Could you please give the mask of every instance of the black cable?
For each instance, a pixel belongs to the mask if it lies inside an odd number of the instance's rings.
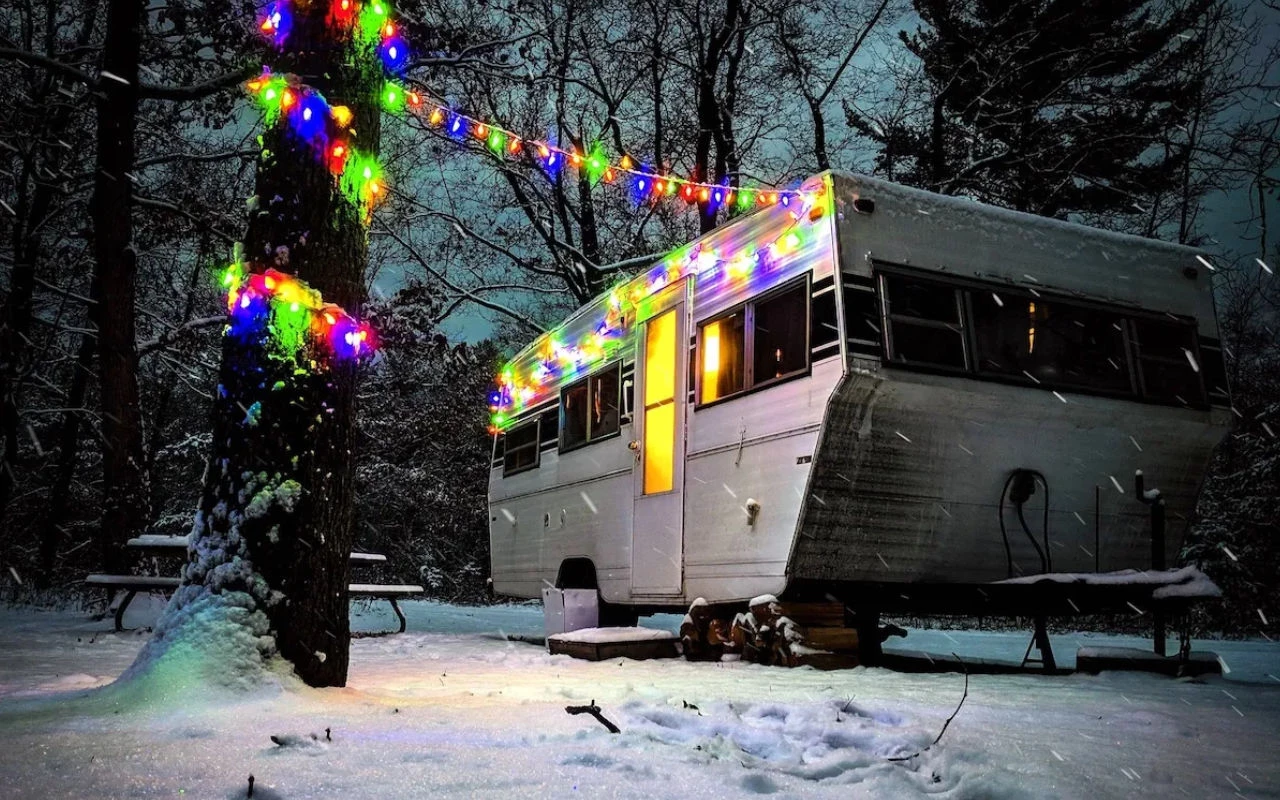
[[[1016,504],[1017,515],[1024,532],[1036,551],[1040,559],[1042,567],[1042,574],[1049,571],[1045,551],[1041,549],[1040,545],[1036,540],[1030,531],[1024,515],[1023,504]]]
[[[1009,475],[1003,488],[1000,496],[998,516],[1000,528],[1007,558],[1007,577],[1012,579],[1013,575],[1012,567],[1013,566],[1010,543],[1008,539],[1004,518],[1004,503],[1010,487],[1017,476],[1017,469]]]
[[[1047,479],[1041,472],[1032,470],[1033,476],[1037,477],[1044,489],[1045,496],[1044,501],[1042,529],[1042,535],[1047,572],[1052,572],[1052,560],[1048,534],[1050,498]]]
[[[1042,533],[1043,547],[1037,542],[1026,521],[1024,513],[1024,500],[1014,502],[1018,517],[1024,533],[1035,549],[1039,557],[1043,573],[1052,572],[1052,566],[1048,535],[1049,513],[1049,492],[1047,479],[1040,471],[1018,468],[1011,472],[1001,492],[999,507],[999,520],[1002,538],[1006,552],[1008,577],[1013,578],[1013,566],[1010,543],[1008,537],[1004,517],[1005,502],[1011,486],[1023,475],[1029,475],[1040,483],[1045,493],[1043,512]]]

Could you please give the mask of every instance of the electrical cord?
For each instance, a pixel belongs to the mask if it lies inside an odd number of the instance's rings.
[[[1013,565],[1011,549],[1004,518],[1006,498],[1012,502],[1016,510],[1019,521],[1024,533],[1039,556],[1043,573],[1052,571],[1048,537],[1049,491],[1047,480],[1043,474],[1035,470],[1019,468],[1012,471],[1006,481],[1001,493],[999,507],[999,520],[1003,543],[1006,551],[1008,577],[1013,578]],[[1043,486],[1045,494],[1042,529],[1043,549],[1031,532],[1024,513],[1024,504],[1034,492],[1034,485],[1037,481]],[[1030,479],[1030,486],[1025,482]],[[1015,490],[1012,494],[1010,488]]]

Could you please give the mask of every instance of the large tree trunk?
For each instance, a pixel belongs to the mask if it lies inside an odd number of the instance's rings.
[[[138,665],[154,660],[175,644],[195,641],[221,658],[240,660],[277,653],[292,663],[297,674],[311,686],[345,686],[349,664],[348,554],[352,544],[355,362],[334,360],[310,344],[295,352],[275,345],[264,320],[258,328],[225,334],[213,425],[213,450],[193,535],[192,558],[184,572],[184,581]],[[244,251],[245,269],[256,274],[271,268],[297,276],[322,293],[326,301],[355,312],[364,296],[364,276],[368,255],[363,211],[346,198],[311,145],[297,140],[282,121],[264,133],[256,180],[257,209],[249,222]],[[291,72],[322,93],[331,105],[346,105],[353,113],[353,142],[365,154],[376,155],[380,132],[377,98],[382,84],[381,66],[372,52],[352,52],[350,43],[335,41],[325,24],[326,4],[315,4],[308,10],[297,8],[286,51],[273,63],[278,72]],[[231,656],[209,638],[225,638],[227,628],[250,632]]]
[[[126,569],[123,542],[143,529],[149,513],[143,454],[135,334],[135,287],[137,258],[132,239],[132,171],[135,159],[135,133],[138,104],[138,61],[146,2],[142,0],[116,0],[109,4],[97,122],[97,161],[91,205],[95,262],[93,301],[90,311],[98,342],[103,443],[103,509],[99,540],[106,572]]]

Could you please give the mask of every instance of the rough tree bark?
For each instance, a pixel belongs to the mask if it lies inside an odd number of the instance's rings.
[[[224,336],[213,423],[213,451],[193,532],[192,555],[180,587],[140,665],[177,640],[199,638],[201,621],[221,614],[254,636],[259,655],[279,654],[292,663],[297,674],[311,686],[345,686],[349,664],[348,554],[352,544],[355,362],[327,360],[324,354],[304,345],[300,356],[275,350],[266,330]],[[304,280],[328,301],[355,313],[364,297],[364,275],[368,257],[367,233],[362,210],[348,200],[310,144],[296,139],[283,121],[266,130],[256,176],[257,207],[249,221],[244,250],[245,269],[253,273],[273,268]],[[378,98],[382,83],[381,65],[370,47],[341,40],[326,26],[327,3],[296,8],[287,46],[271,65],[277,73],[293,73],[335,105],[345,105],[353,112],[352,140],[365,154],[376,155],[380,136]]]
[[[146,473],[144,469],[135,336],[136,258],[133,241],[132,202],[132,171],[135,159],[135,134],[138,103],[138,63],[146,4],[144,0],[117,0],[108,5],[101,83],[98,96],[97,160],[91,209],[95,263],[90,319],[95,325],[98,344],[103,444],[103,510],[99,538],[104,570],[115,573],[126,568],[123,542],[143,529],[149,514]]]

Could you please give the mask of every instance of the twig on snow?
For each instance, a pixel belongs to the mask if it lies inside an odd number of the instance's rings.
[[[614,724],[603,716],[599,707],[595,704],[593,699],[589,705],[583,706],[567,706],[565,710],[572,715],[576,715],[585,713],[591,715],[613,734],[620,734],[620,729]]]
[[[962,696],[956,708],[944,723],[937,737],[927,746],[911,755],[887,758],[891,762],[900,762],[907,761],[920,755],[939,743],[949,725],[956,717],[960,711],[967,697],[969,685],[969,674],[964,661],[955,652],[951,653],[961,665],[964,673],[964,688]]]

